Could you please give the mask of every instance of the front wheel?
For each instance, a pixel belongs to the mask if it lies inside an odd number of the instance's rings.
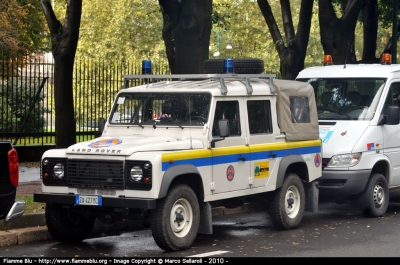
[[[361,209],[364,214],[370,217],[379,217],[385,214],[388,207],[389,201],[389,190],[387,182],[385,178],[382,174],[377,173],[373,173],[371,176],[369,181],[365,190],[361,195],[359,199]]]
[[[65,208],[61,204],[57,204],[47,203],[45,210],[45,217],[48,230],[52,237],[57,240],[64,243],[75,243],[80,242],[86,238],[91,232],[95,221],[95,217],[89,215],[73,212],[69,209]]]
[[[159,247],[167,251],[175,251],[187,249],[191,246],[195,239],[199,228],[200,213],[198,200],[196,195],[190,187],[184,184],[180,184],[173,187],[164,198],[157,202],[157,208],[151,211],[151,229],[153,237]]]
[[[272,223],[276,229],[281,230],[285,230],[292,229],[296,227],[300,224],[303,216],[305,205],[305,196],[304,187],[300,178],[294,173],[291,173],[286,176],[284,181],[282,187],[275,191],[270,202],[269,208],[268,210]]]

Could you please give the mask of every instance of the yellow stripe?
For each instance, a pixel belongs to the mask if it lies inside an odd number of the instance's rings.
[[[316,146],[320,146],[322,145],[321,140],[311,140],[307,141],[303,141],[287,142],[278,143],[266,144],[262,144],[250,145],[250,148],[252,152],[254,152],[266,150],[280,150],[297,148],[308,147]]]
[[[309,141],[305,141],[287,142],[268,144],[259,144],[247,146],[238,146],[215,148],[213,150],[213,155],[215,156],[235,154],[239,153],[248,152],[250,147],[251,152],[256,152],[266,150],[281,150],[297,148],[315,146],[321,146],[321,140],[311,140]],[[200,157],[204,158],[213,156],[210,149],[203,149],[201,150],[195,150],[166,153],[162,155],[162,162],[173,160],[178,160],[199,158]]]
[[[196,150],[184,151],[168,153],[162,154],[162,162],[164,162],[172,160],[177,160],[192,159],[202,157],[211,157],[211,150],[207,149],[204,149],[200,150]]]

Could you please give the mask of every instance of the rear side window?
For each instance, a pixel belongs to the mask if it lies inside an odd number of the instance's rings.
[[[291,96],[289,97],[290,103],[290,109],[291,113],[292,123],[310,123],[310,112],[309,101],[308,97],[300,96]]]
[[[247,109],[249,124],[249,128],[250,134],[257,134],[272,133],[270,104],[270,101],[266,100],[248,100],[247,103]]]

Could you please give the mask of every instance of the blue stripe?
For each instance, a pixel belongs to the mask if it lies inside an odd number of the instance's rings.
[[[265,159],[271,159],[270,154],[276,154],[275,158],[284,157],[290,155],[301,155],[317,153],[321,153],[321,146],[314,146],[310,147],[306,147],[290,149],[276,150],[268,150],[257,152],[253,152],[249,154],[237,154],[220,156],[212,157],[205,157],[192,159],[178,160],[174,160],[173,164],[171,164],[167,161],[162,163],[162,171],[166,171],[169,167],[186,164],[190,164],[196,167],[207,166],[222,164],[238,162],[238,158],[243,156],[247,156],[247,160],[245,161],[249,161]]]

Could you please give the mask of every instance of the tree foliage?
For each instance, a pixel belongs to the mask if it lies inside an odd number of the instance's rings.
[[[40,2],[33,0],[8,0],[6,1],[0,1],[0,47],[5,55],[19,54],[21,57],[43,49],[46,41],[44,28],[45,22],[41,12]]]

